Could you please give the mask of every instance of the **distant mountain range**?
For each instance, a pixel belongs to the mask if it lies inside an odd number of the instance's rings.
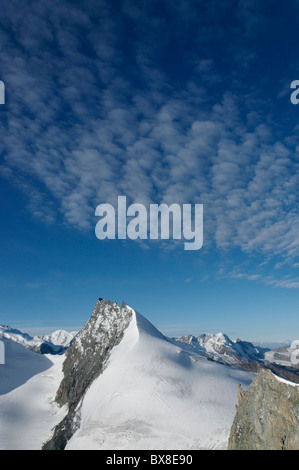
[[[202,352],[212,359],[221,361],[230,364],[235,364],[246,361],[247,362],[259,361],[264,359],[265,353],[269,351],[269,349],[255,346],[252,343],[238,339],[236,341],[232,341],[225,333],[218,333],[216,334],[203,334],[197,337],[191,335],[181,337],[174,339],[177,341],[183,342],[190,345],[197,350]]]
[[[299,383],[299,366],[291,363],[291,353],[294,351],[287,345],[272,349],[254,345],[250,342],[238,339],[233,341],[226,335],[222,333],[216,334],[203,334],[197,337],[190,335],[177,338],[173,338],[173,341],[185,343],[192,349],[197,351],[205,355],[211,360],[224,364],[236,366],[249,371],[257,372],[262,368],[268,369],[279,376],[295,383]]]
[[[17,329],[12,328],[6,325],[0,325],[0,339],[5,338],[14,341],[31,350],[38,353],[45,354],[60,354],[64,352],[70,345],[74,337],[77,332],[69,332],[62,330],[55,330],[52,334],[48,335],[35,336],[33,337]]]
[[[192,335],[184,336],[176,338],[168,338],[168,340],[177,343],[183,343],[187,348],[205,356],[209,359],[227,365],[234,365],[250,371],[256,372],[262,367],[268,368],[283,378],[295,382],[299,382],[299,367],[291,363],[291,355],[292,351],[287,342],[283,343],[271,343],[272,346],[279,346],[274,348],[264,347],[262,342],[258,345],[240,339],[232,340],[225,334],[220,332],[216,334],[204,333],[197,337]],[[63,330],[57,330],[50,334],[46,335],[32,336],[17,329],[12,328],[6,325],[0,325],[0,337],[12,340],[35,352],[43,354],[62,354],[68,349],[78,332],[76,331],[70,332]]]

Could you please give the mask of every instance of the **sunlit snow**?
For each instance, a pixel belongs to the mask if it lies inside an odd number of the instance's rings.
[[[66,449],[211,449],[226,448],[230,429],[234,417],[239,382],[245,389],[252,380],[253,374],[209,361],[197,353],[191,354],[185,350],[183,345],[175,345],[168,341],[143,317],[137,313],[133,318],[120,344],[113,349],[107,368],[93,383],[87,392],[83,401],[81,411],[81,426],[69,442]]]

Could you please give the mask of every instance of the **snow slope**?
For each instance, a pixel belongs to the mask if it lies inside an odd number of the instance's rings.
[[[175,344],[167,339],[141,315],[135,312],[121,342],[113,349],[106,368],[100,376],[93,381],[82,400],[80,426],[68,443],[66,450],[83,449],[166,449],[226,449],[230,428],[234,418],[239,382],[245,390],[249,386],[254,374],[210,361],[196,350],[192,351],[182,343]]]
[[[53,427],[62,419],[67,409],[59,409],[54,400],[57,388],[62,378],[62,364],[65,356],[41,355],[30,350],[14,341],[1,338],[5,345],[5,364],[0,366],[0,450],[33,450],[41,449],[42,444],[49,436]]]

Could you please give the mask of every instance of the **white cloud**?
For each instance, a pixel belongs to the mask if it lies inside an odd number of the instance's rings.
[[[94,208],[102,202],[115,203],[118,195],[126,195],[131,202],[204,203],[205,246],[215,246],[219,249],[237,247],[245,252],[296,257],[298,248],[299,218],[296,207],[299,178],[295,133],[284,140],[275,138],[266,122],[264,110],[253,92],[244,98],[224,89],[210,100],[207,81],[199,75],[213,71],[213,81],[221,80],[215,61],[204,56],[196,61],[189,55],[193,70],[181,88],[167,81],[166,73],[157,67],[158,46],[151,43],[153,36],[166,25],[152,21],[141,40],[132,46],[134,68],[126,64],[121,44],[125,34],[119,19],[112,17],[109,2],[103,2],[99,28],[91,28],[92,1],[88,3],[84,14],[73,4],[54,3],[51,12],[43,1],[35,13],[24,7],[20,15],[17,1],[13,0],[4,14],[11,28],[10,33],[1,32],[3,48],[1,56],[9,98],[7,108],[7,130],[2,126],[4,157],[0,173],[18,184],[27,193],[29,211],[45,220],[46,208],[48,222],[53,222],[58,213],[65,222],[81,229],[94,230]],[[238,15],[246,25],[246,34],[251,34],[256,19],[261,20],[257,2],[239,1]],[[145,2],[138,6],[124,1],[123,13],[135,23],[137,38],[144,26],[144,11],[150,6]],[[178,12],[185,15],[181,20],[185,26],[195,12],[193,3],[176,2],[171,14],[179,21]],[[216,14],[216,2],[209,2],[209,15]],[[172,26],[164,37],[166,44],[173,36],[174,30]]]

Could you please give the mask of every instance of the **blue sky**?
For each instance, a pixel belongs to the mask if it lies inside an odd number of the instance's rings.
[[[299,274],[299,222],[298,199],[299,175],[299,108],[291,103],[291,82],[299,78],[298,1],[254,0],[143,0],[31,1],[12,0],[3,6],[0,21],[0,78],[6,86],[6,104],[0,106],[1,159],[0,166],[1,265],[0,278],[0,322],[31,332],[40,333],[58,328],[78,329],[87,321],[98,297],[127,303],[144,315],[165,333],[172,335],[222,331],[232,337],[256,341],[292,340],[298,338]],[[204,245],[199,251],[184,251],[183,244],[168,241],[98,240],[95,236],[95,208],[102,203],[116,204],[118,195],[125,195],[129,203],[204,204]]]

